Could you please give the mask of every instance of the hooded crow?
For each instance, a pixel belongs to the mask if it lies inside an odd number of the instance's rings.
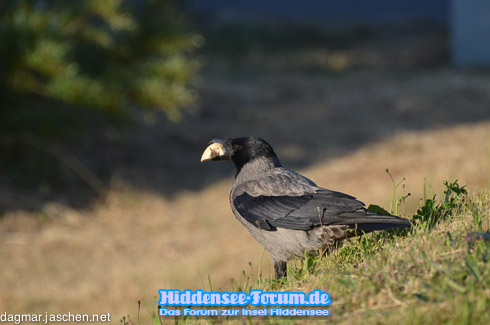
[[[377,230],[385,230],[409,226],[410,221],[395,216],[373,212],[364,208],[364,204],[349,195],[319,187],[311,180],[282,166],[272,147],[263,139],[252,137],[242,137],[238,138],[216,138],[210,141],[201,158],[201,162],[229,160],[233,161],[237,170],[230,196],[231,209],[236,217],[259,243],[264,246],[272,258],[277,279],[286,276],[287,261],[294,256],[304,257],[305,252],[312,253],[329,247],[346,238]]]

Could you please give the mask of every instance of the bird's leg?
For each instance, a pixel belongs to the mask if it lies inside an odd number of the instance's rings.
[[[276,274],[276,279],[279,279],[286,276],[287,270],[287,262],[285,261],[274,261],[274,267]]]

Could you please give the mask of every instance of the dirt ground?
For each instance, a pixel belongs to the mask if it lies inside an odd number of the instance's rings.
[[[212,137],[253,135],[263,137],[271,143],[285,166],[299,171],[324,187],[348,193],[367,203],[389,206],[392,188],[386,167],[398,181],[405,177],[406,191],[412,194],[402,208],[407,217],[418,206],[426,185],[428,195],[439,193],[443,181],[457,179],[475,193],[489,186],[490,178],[490,71],[454,69],[447,62],[445,34],[439,30],[421,29],[415,31],[360,37],[340,46],[318,41],[303,47],[270,51],[266,48],[254,48],[239,58],[204,52],[203,57],[207,62],[197,85],[201,101],[184,115],[181,123],[173,124],[160,115],[136,115],[137,125],[129,131],[120,132],[107,127],[100,137],[83,144],[75,155],[91,166],[112,166],[101,177],[110,189],[106,201],[93,196],[81,206],[73,205],[62,193],[44,197],[35,190],[28,191],[0,184],[0,202],[3,212],[0,223],[0,307],[7,312],[111,313],[111,320],[118,321],[125,314],[136,315],[138,299],[142,302],[141,316],[145,321],[155,306],[158,289],[170,288],[183,289],[208,288],[208,276],[214,289],[233,289],[231,279],[243,284],[243,271],[249,276],[256,276],[260,266],[267,276],[272,274],[269,256],[261,258],[263,250],[235,219],[229,207],[228,196],[234,173],[232,164],[200,164],[199,158],[207,143]],[[99,143],[104,150],[87,150]]]

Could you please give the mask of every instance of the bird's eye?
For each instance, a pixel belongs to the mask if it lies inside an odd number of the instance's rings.
[[[238,150],[239,148],[239,146],[235,144],[233,146],[233,150]]]

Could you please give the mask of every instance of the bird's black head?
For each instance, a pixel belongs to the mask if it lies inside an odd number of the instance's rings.
[[[245,164],[258,160],[264,161],[274,167],[278,167],[281,166],[280,162],[270,144],[261,138],[251,137],[242,137],[238,138],[214,138],[209,143],[201,158],[201,162],[212,160],[216,161],[223,160],[232,160],[239,172]]]

